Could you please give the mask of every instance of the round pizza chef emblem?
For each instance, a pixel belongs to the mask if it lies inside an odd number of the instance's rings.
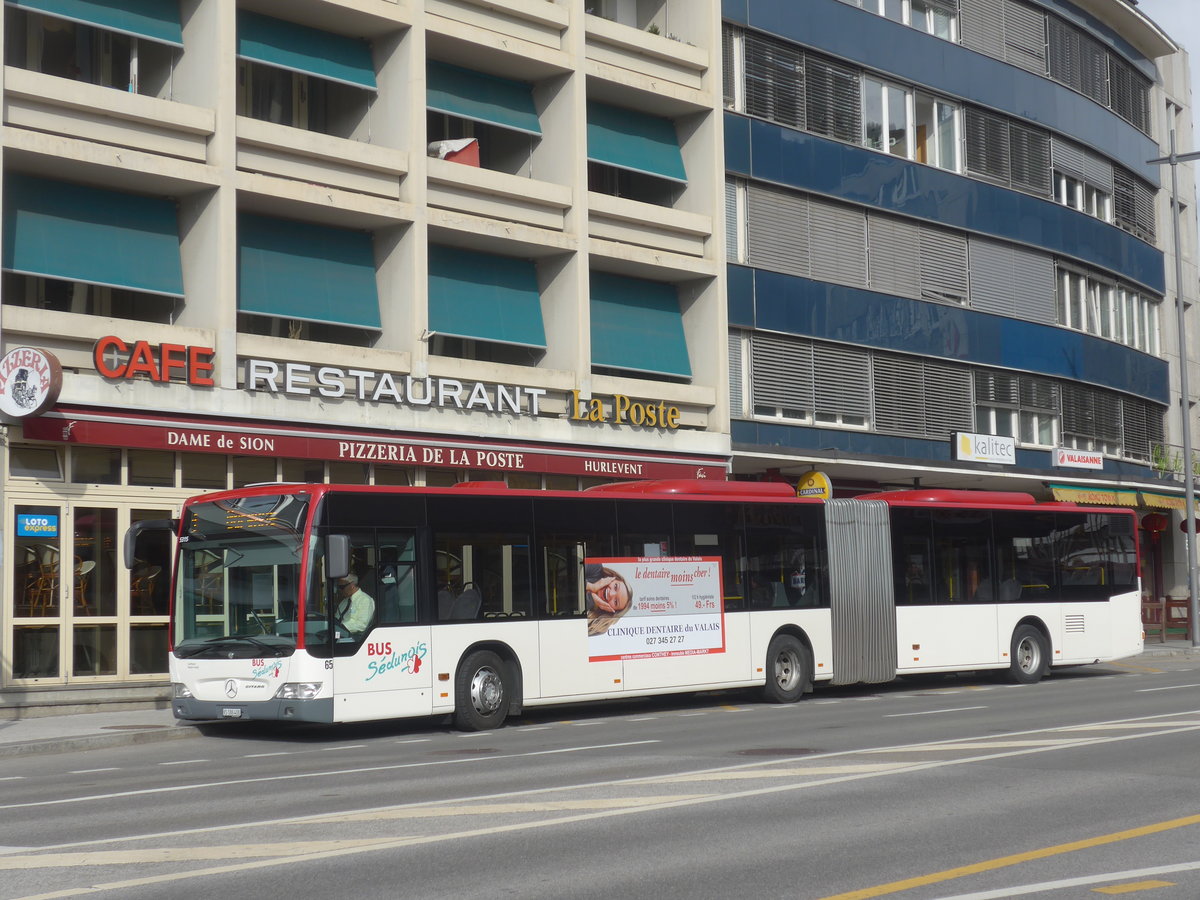
[[[0,361],[0,412],[12,417],[23,418],[41,413],[56,402],[62,385],[62,371],[60,363],[52,353],[34,348],[22,347],[11,350]]]

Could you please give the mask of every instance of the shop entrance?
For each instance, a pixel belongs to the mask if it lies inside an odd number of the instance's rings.
[[[11,599],[12,618],[5,641],[12,670],[4,673],[6,682],[67,682],[163,675],[167,672],[167,624],[172,538],[164,534],[139,542],[139,560],[131,571],[121,563],[122,538],[132,521],[169,518],[178,512],[167,506],[154,508],[117,503],[46,501],[44,494],[35,499],[10,498],[4,507],[12,551],[5,560],[5,580]]]

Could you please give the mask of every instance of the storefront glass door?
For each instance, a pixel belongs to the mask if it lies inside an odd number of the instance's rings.
[[[173,511],[91,503],[49,505],[15,502],[10,506],[14,551],[9,567],[12,596],[12,680],[72,681],[167,673],[167,621],[171,539],[165,534],[139,543],[140,557],[129,571],[121,561],[122,537],[132,521],[169,518]]]

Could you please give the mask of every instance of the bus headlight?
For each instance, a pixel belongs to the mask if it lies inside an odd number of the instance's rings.
[[[306,683],[284,683],[277,692],[274,698],[284,700],[307,700],[315,698],[321,692],[322,682],[308,682]]]
[[[173,697],[176,699],[190,699],[194,697],[193,693],[182,683],[173,683]]]

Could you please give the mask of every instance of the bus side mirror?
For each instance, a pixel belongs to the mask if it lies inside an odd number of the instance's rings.
[[[136,552],[138,538],[143,531],[167,531],[173,536],[177,535],[179,526],[179,519],[165,519],[163,520],[143,520],[132,523],[130,527],[125,534],[123,541],[123,561],[126,568],[132,569],[136,564],[138,557]]]
[[[348,535],[336,534],[327,535],[326,544],[325,577],[331,581],[346,577],[350,571],[350,541]]]

